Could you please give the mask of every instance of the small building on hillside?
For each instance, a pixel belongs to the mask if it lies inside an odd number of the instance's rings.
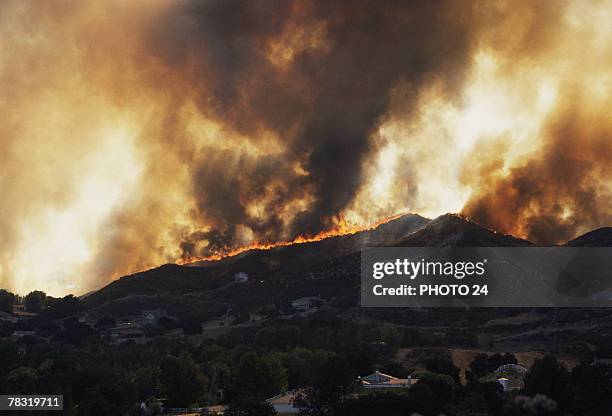
[[[518,364],[508,363],[510,364],[505,364],[497,368],[494,373],[496,382],[501,386],[504,392],[516,391],[524,388],[524,379],[528,372],[528,369]]]
[[[509,379],[505,377],[501,377],[496,380],[499,385],[501,386],[503,391],[506,392],[511,390],[510,379]]]
[[[210,406],[206,407],[202,413],[203,415],[218,416],[223,416],[227,410],[227,406],[223,405],[212,405],[214,406]]]
[[[142,313],[142,320],[144,325],[157,325],[159,319],[163,317],[167,317],[168,315],[166,310],[157,309],[155,310],[143,310]]]
[[[418,379],[414,379],[409,375],[408,378],[400,378],[382,373],[377,370],[376,372],[369,375],[357,378],[363,388],[369,389],[392,388],[409,388],[418,382]]]
[[[36,335],[36,331],[28,330],[16,330],[12,332],[12,337],[17,338],[22,338],[26,336],[34,336]]]
[[[28,312],[24,310],[18,309],[14,309],[13,314],[13,315],[17,320],[18,321],[22,322],[27,321],[37,316],[37,313]]]
[[[291,302],[292,307],[299,312],[303,312],[314,311],[318,309],[324,302],[321,298],[317,296],[318,297],[304,297],[296,299]]]
[[[129,326],[122,326],[118,327],[109,329],[112,341],[116,344],[132,341],[138,344],[145,343],[149,341],[146,337],[146,335],[143,329]]]
[[[299,413],[299,408],[295,406],[295,399],[298,391],[289,391],[289,392],[278,395],[268,399],[265,401],[273,407],[277,414],[295,414]]]
[[[11,314],[7,313],[3,311],[0,311],[0,321],[15,323],[18,321],[17,317]]]
[[[594,355],[593,360],[593,364],[598,365],[598,364],[612,366],[612,350],[598,350]]]
[[[234,279],[236,283],[245,283],[249,281],[249,277],[247,273],[243,272],[239,272],[234,275]]]

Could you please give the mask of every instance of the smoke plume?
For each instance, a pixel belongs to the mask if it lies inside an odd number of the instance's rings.
[[[460,210],[486,225],[540,242],[559,242],[593,226],[610,222],[610,176],[605,168],[611,157],[609,109],[611,79],[610,0],[585,4],[577,1],[551,2],[372,1],[264,0],[253,2],[231,0],[122,2],[64,1],[8,1],[0,4],[0,109],[4,117],[0,129],[0,285],[22,292],[39,287],[54,294],[87,291],[121,275],[168,262],[197,258],[258,242],[286,241],[338,228],[343,224],[366,225],[399,212],[413,211],[428,215]]]

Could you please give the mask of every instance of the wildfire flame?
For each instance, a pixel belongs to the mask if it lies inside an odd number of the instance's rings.
[[[292,240],[272,242],[254,242],[245,246],[234,248],[227,247],[210,255],[201,257],[195,256],[190,256],[179,259],[176,263],[182,265],[190,263],[198,262],[217,261],[226,258],[233,257],[246,252],[255,250],[260,251],[267,250],[279,247],[284,247],[299,244],[311,243],[334,237],[354,234],[375,229],[380,226],[396,219],[406,214],[402,213],[387,217],[373,223],[366,225],[349,224],[344,218],[340,216],[335,227],[329,230],[323,231],[313,236],[305,235],[301,235]]]

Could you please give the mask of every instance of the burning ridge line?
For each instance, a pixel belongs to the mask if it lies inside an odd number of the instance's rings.
[[[249,251],[262,251],[280,247],[284,247],[299,244],[311,243],[338,236],[351,235],[361,232],[372,230],[380,226],[396,219],[406,214],[401,213],[392,216],[386,217],[374,223],[368,225],[362,226],[351,225],[342,219],[338,220],[338,225],[333,229],[321,232],[313,236],[307,236],[301,235],[292,240],[287,241],[267,242],[255,242],[248,245],[236,248],[219,251],[207,256],[190,256],[177,260],[175,264],[183,265],[196,262],[217,261],[222,259],[236,256]]]

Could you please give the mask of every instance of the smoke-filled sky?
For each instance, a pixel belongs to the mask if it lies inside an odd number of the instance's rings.
[[[201,256],[259,241],[283,241],[336,228],[341,220],[363,226],[402,211],[431,216],[458,210],[487,226],[541,243],[556,243],[612,221],[612,0],[574,1],[272,1],[47,1],[3,0],[0,9],[0,285],[22,293],[37,288],[53,294],[83,293],[119,276],[170,261]]]

